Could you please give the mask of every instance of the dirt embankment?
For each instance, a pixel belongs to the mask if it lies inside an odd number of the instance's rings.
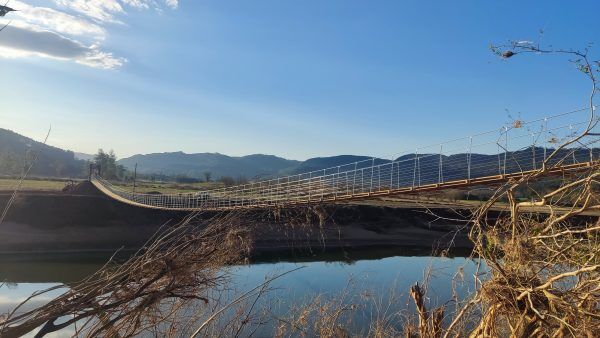
[[[100,250],[114,250],[122,247],[133,248],[140,246],[163,224],[167,222],[174,224],[184,217],[185,213],[173,213],[137,208],[113,201],[103,195],[87,182],[82,182],[70,191],[58,192],[20,192],[8,212],[6,219],[0,227],[0,252],[26,251],[30,252]],[[10,197],[11,192],[0,192],[0,208],[4,208]]]
[[[0,252],[30,252],[115,250],[119,248],[134,249],[140,246],[164,223],[175,224],[189,214],[182,212],[167,212],[133,207],[107,198],[86,181],[69,191],[61,192],[21,192],[10,208],[4,223],[0,227]],[[322,223],[313,213],[305,224],[282,224],[277,222],[277,217],[273,217],[255,235],[257,250],[263,252],[311,248],[356,247],[378,246],[447,247],[451,240],[458,248],[468,248],[471,244],[463,233],[456,234],[455,230],[462,225],[457,222],[435,221],[435,217],[416,209],[349,205],[321,208]],[[4,208],[10,197],[10,192],[0,192],[0,208]],[[449,215],[448,211],[441,209],[435,212],[440,216]]]

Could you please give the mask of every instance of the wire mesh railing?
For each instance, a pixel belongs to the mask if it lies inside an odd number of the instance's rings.
[[[92,182],[107,194],[124,202],[146,207],[173,210],[211,210],[300,204],[350,199],[415,190],[426,187],[444,187],[456,182],[473,183],[480,182],[485,178],[502,178],[508,175],[520,174],[546,167],[567,167],[590,163],[600,159],[600,149],[595,146],[600,140],[596,117],[586,113],[585,108],[529,122],[517,121],[500,129],[420,148],[391,160],[384,160],[375,158],[299,174],[290,175],[239,185],[191,193],[163,194],[137,193],[116,185],[97,175],[93,176]],[[560,145],[571,141],[576,141],[557,151]]]

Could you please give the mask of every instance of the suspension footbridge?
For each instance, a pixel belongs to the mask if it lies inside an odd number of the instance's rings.
[[[600,140],[600,134],[597,129],[598,118],[586,108],[567,112],[528,122],[518,120],[494,130],[415,149],[390,160],[376,158],[303,173],[272,178],[250,183],[191,193],[169,194],[137,193],[114,184],[98,175],[93,175],[91,181],[101,192],[118,201],[139,207],[166,210],[194,211],[201,210],[223,210],[271,207],[275,206],[286,207],[318,203],[340,203],[349,201],[366,200],[404,194],[421,194],[452,189],[467,189],[474,186],[502,184],[512,179],[535,173],[544,168],[545,175],[562,174],[584,170],[599,164],[600,148],[595,147]]]

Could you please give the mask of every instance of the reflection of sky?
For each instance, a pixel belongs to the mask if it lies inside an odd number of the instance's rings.
[[[33,293],[37,291],[44,290],[58,285],[60,284],[46,283],[20,283],[18,284],[5,284],[0,289],[0,313],[5,313],[11,310],[14,304],[18,304],[23,301]],[[43,304],[63,293],[67,290],[61,287],[61,289],[53,290],[38,296],[32,299],[37,304]]]
[[[21,283],[17,284],[4,284],[0,289],[0,314],[3,315],[10,312],[19,304],[30,296],[35,292],[47,289],[59,285],[55,283]],[[59,289],[53,290],[35,297],[20,308],[17,313],[20,313],[31,310],[43,305],[49,301],[65,292],[67,288],[61,288]],[[69,330],[64,330],[64,331],[46,335],[46,337],[54,338],[63,337],[71,337],[72,335]],[[34,337],[36,332],[35,331],[23,337]]]
[[[360,260],[350,264],[338,262],[276,263],[257,264],[232,268],[234,288],[239,291],[251,289],[265,281],[265,279],[300,267],[305,267],[286,275],[270,284],[272,290],[264,296],[264,304],[278,302],[282,313],[288,306],[299,303],[319,294],[327,296],[337,296],[347,287],[349,280],[353,281],[352,292],[359,293],[366,291],[385,298],[392,289],[401,295],[402,305],[406,303],[409,288],[417,282],[421,283],[427,270],[431,270],[428,295],[433,303],[443,303],[450,299],[452,287],[450,281],[458,269],[463,268],[466,283],[458,288],[458,293],[464,295],[472,284],[472,278],[476,265],[473,261],[463,258],[401,257],[390,257],[377,260]],[[0,312],[5,313],[34,292],[57,285],[52,283],[19,283],[0,287]],[[33,308],[64,292],[63,288],[41,296],[24,310]]]
[[[264,295],[260,303],[277,316],[285,316],[290,314],[290,309],[308,303],[318,295],[324,296],[324,300],[340,297],[344,292],[349,291],[350,295],[344,298],[346,303],[356,303],[362,294],[369,294],[375,297],[362,303],[366,307],[354,314],[353,322],[357,330],[364,328],[376,310],[375,300],[387,307],[388,314],[413,309],[412,302],[409,298],[409,288],[419,281],[420,285],[425,279],[426,271],[430,271],[427,296],[431,306],[442,304],[450,300],[452,296],[452,277],[461,269],[466,280],[456,285],[456,290],[459,297],[464,297],[472,289],[476,263],[466,258],[400,257],[390,257],[377,260],[361,260],[351,264],[336,262],[285,263],[271,264],[259,264],[235,269],[234,285],[240,290],[248,290],[264,282],[266,276],[274,276],[301,267],[306,267],[286,275],[270,284],[271,291]],[[258,331],[259,335],[271,335],[273,328],[269,325],[276,323],[272,322]]]
[[[473,275],[476,265],[471,261],[465,258],[400,257],[391,257],[378,260],[366,260],[358,261],[352,264],[324,262],[261,264],[245,267],[240,267],[235,270],[234,282],[241,288],[251,288],[263,282],[266,276],[271,276],[304,266],[304,268],[287,275],[271,283],[281,294],[303,296],[314,294],[334,294],[344,289],[347,285],[349,280],[353,280],[356,289],[378,292],[388,292],[392,286],[400,292],[407,292],[409,288],[417,282],[423,282],[426,270],[431,270],[430,289],[429,297],[433,300],[437,298],[442,302],[446,301],[451,295],[451,285],[450,280],[459,268],[464,268],[464,275],[468,278]],[[472,281],[468,279],[465,284],[470,285]]]

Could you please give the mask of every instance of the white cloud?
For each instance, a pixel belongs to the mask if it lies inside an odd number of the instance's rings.
[[[165,4],[169,7],[173,9],[177,9],[178,7],[178,0],[165,0]]]
[[[85,15],[97,21],[104,22],[121,23],[115,16],[125,13],[124,5],[141,10],[146,10],[151,8],[160,9],[160,5],[154,0],[53,0],[56,4],[63,8],[66,8]],[[163,0],[165,6],[175,10],[178,6],[178,0]]]
[[[120,3],[116,0],[55,0],[56,4],[62,7],[67,8],[85,15],[95,20],[102,22],[119,22],[113,18],[115,14],[123,13],[124,10]]]
[[[8,58],[16,58],[36,56],[60,60],[70,60],[80,64],[103,69],[113,69],[121,66],[127,61],[123,58],[114,57],[111,53],[101,51],[96,45],[86,46],[80,42],[66,37],[54,32],[40,29],[36,27],[19,24],[8,26],[0,37],[0,56]]]
[[[96,38],[103,38],[106,34],[105,29],[94,23],[88,20],[49,8],[45,7],[35,7],[19,1],[12,1],[11,6],[19,11],[14,12],[14,16],[28,23],[33,24],[47,28],[63,34],[80,36],[81,35],[87,35]]]
[[[114,57],[112,53],[108,52],[103,52],[92,46],[86,54],[85,57],[76,60],[77,63],[97,68],[108,69],[114,69],[120,67],[128,61],[124,58]]]
[[[165,6],[175,10],[178,6],[178,0],[53,0],[57,8],[41,7],[33,6],[22,1],[12,0],[11,5],[18,12],[12,12],[0,21],[1,27],[11,20],[11,24],[0,34],[0,57],[11,58],[20,58],[36,56],[60,60],[69,60],[84,65],[104,69],[114,69],[120,67],[127,62],[125,58],[114,56],[112,52],[103,50],[101,44],[108,35],[106,25],[124,23],[120,20],[126,13],[127,7],[139,10],[147,10],[151,8],[158,10]]]

